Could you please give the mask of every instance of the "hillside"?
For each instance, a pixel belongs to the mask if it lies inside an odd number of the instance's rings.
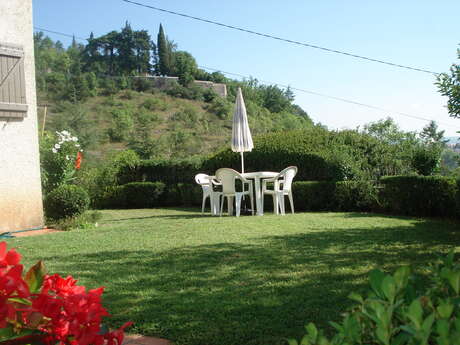
[[[212,152],[230,143],[232,121],[233,103],[218,96],[211,101],[185,99],[171,96],[157,89],[141,92],[125,89],[110,95],[98,95],[77,103],[46,99],[43,94],[39,95],[38,104],[48,104],[45,128],[49,132],[69,130],[79,137],[85,149],[88,161],[94,164],[111,152],[132,148],[145,158],[159,157],[168,158],[173,157],[180,158]],[[248,116],[253,135],[280,130],[311,127],[312,123],[308,117],[285,113],[273,113],[248,101]],[[39,128],[43,126],[44,107],[39,107]]]

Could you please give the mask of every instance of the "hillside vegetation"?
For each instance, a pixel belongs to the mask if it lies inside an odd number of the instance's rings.
[[[50,132],[68,130],[79,138],[85,151],[86,160],[94,164],[106,157],[108,152],[132,149],[142,158],[178,158],[213,152],[230,142],[233,107],[237,88],[242,87],[253,135],[269,132],[313,127],[313,123],[305,111],[293,103],[294,97],[290,89],[283,90],[273,85],[261,85],[254,79],[243,81],[232,80],[217,72],[209,73],[198,68],[195,60],[190,53],[177,50],[177,45],[166,37],[161,27],[156,44],[145,30],[133,31],[128,23],[120,32],[114,31],[100,37],[91,36],[85,46],[74,41],[70,47],[64,48],[59,41],[54,41],[40,32],[35,35],[36,77],[40,105],[46,105],[46,121],[44,121],[45,108],[40,106],[39,115],[40,127]],[[202,88],[193,84],[194,79],[227,84],[228,95],[225,99],[211,90]],[[146,75],[165,75],[178,77],[178,83],[172,83],[165,89],[158,89]]]

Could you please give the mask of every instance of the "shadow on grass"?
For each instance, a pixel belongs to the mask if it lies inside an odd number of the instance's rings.
[[[43,259],[56,261],[60,271],[70,275],[77,271],[80,281],[93,287],[103,285],[107,287],[103,302],[113,316],[109,321],[116,326],[128,320],[135,321],[135,331],[147,335],[156,335],[170,339],[181,345],[282,344],[284,337],[298,337],[303,334],[303,325],[311,320],[323,327],[328,327],[327,321],[340,319],[340,314],[350,303],[346,297],[351,291],[362,290],[366,284],[368,271],[378,265],[389,272],[400,265],[409,264],[421,268],[452,246],[460,243],[458,236],[448,225],[445,230],[433,231],[431,222],[417,222],[412,226],[387,228],[345,229],[256,238],[249,243],[224,243],[176,248],[170,251],[157,252],[143,248],[126,251],[101,251],[78,256],[55,256]]]

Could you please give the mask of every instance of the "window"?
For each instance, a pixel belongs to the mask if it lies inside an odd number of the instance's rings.
[[[28,107],[26,103],[25,90],[24,59],[24,52],[21,46],[10,44],[0,43],[0,118],[21,118],[26,116]]]

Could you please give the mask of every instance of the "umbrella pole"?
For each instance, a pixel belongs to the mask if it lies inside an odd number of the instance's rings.
[[[241,170],[243,175],[244,173],[244,159],[243,152],[240,152],[241,156]]]

